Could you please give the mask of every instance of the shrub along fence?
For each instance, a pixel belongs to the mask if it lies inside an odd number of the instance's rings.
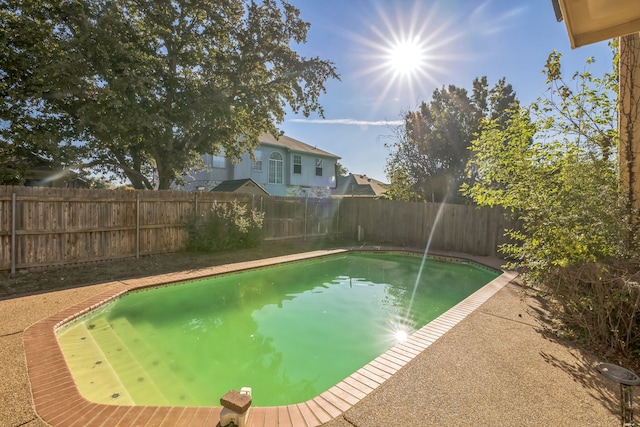
[[[0,186],[0,271],[24,269],[131,257],[177,251],[186,248],[188,219],[205,213],[216,203],[227,203],[234,200],[265,213],[262,234],[262,240],[340,237],[365,239],[369,243],[387,243],[397,245],[425,247],[433,228],[432,249],[463,252],[476,255],[495,255],[498,244],[503,243],[502,229],[514,226],[500,210],[458,205],[445,205],[438,224],[432,227],[440,206],[432,204],[408,203],[353,198],[341,199],[308,199],[207,192],[101,190],[68,188]]]

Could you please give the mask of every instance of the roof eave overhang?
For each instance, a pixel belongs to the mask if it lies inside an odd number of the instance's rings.
[[[638,0],[552,0],[557,19],[564,21],[572,48],[575,48],[633,33],[640,32],[640,7],[638,7]]]

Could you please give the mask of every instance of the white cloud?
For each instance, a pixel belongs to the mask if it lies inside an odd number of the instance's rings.
[[[351,119],[291,119],[290,122],[304,123],[321,124],[353,125],[360,126],[395,126],[403,124],[403,120],[394,120],[390,121],[386,120],[371,121]]]

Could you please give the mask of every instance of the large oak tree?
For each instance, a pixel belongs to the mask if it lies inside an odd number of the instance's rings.
[[[136,188],[165,189],[204,153],[223,154],[232,159],[256,147],[260,133],[269,132],[277,135],[277,124],[283,121],[287,108],[307,115],[314,111],[323,114],[319,100],[328,79],[338,78],[334,65],[326,60],[301,56],[293,49],[306,41],[309,24],[301,19],[299,10],[285,1],[191,0],[0,0],[0,90],[4,99],[0,111],[0,148],[6,156],[18,156],[25,151],[43,156],[59,166],[81,165],[126,178]]]

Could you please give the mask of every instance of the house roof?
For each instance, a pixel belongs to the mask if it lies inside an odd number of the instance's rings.
[[[86,186],[86,182],[79,174],[72,170],[67,168],[54,169],[52,161],[32,152],[29,152],[21,156],[13,155],[0,159],[0,180],[6,180],[5,184],[37,186],[68,186],[71,184],[75,186]]]
[[[281,135],[277,138],[270,134],[264,133],[259,138],[261,143],[274,146],[285,148],[295,152],[310,154],[338,159],[340,159],[340,157],[336,155],[305,143],[285,135]]]
[[[269,195],[269,193],[261,186],[251,178],[245,178],[247,179],[228,180],[224,181],[212,189],[211,191],[216,192],[242,192],[256,194],[260,194]]]
[[[389,186],[388,184],[382,182],[369,177],[363,174],[350,174],[347,176],[339,176],[336,188],[333,195],[348,196],[371,197],[380,197],[385,193]]]

